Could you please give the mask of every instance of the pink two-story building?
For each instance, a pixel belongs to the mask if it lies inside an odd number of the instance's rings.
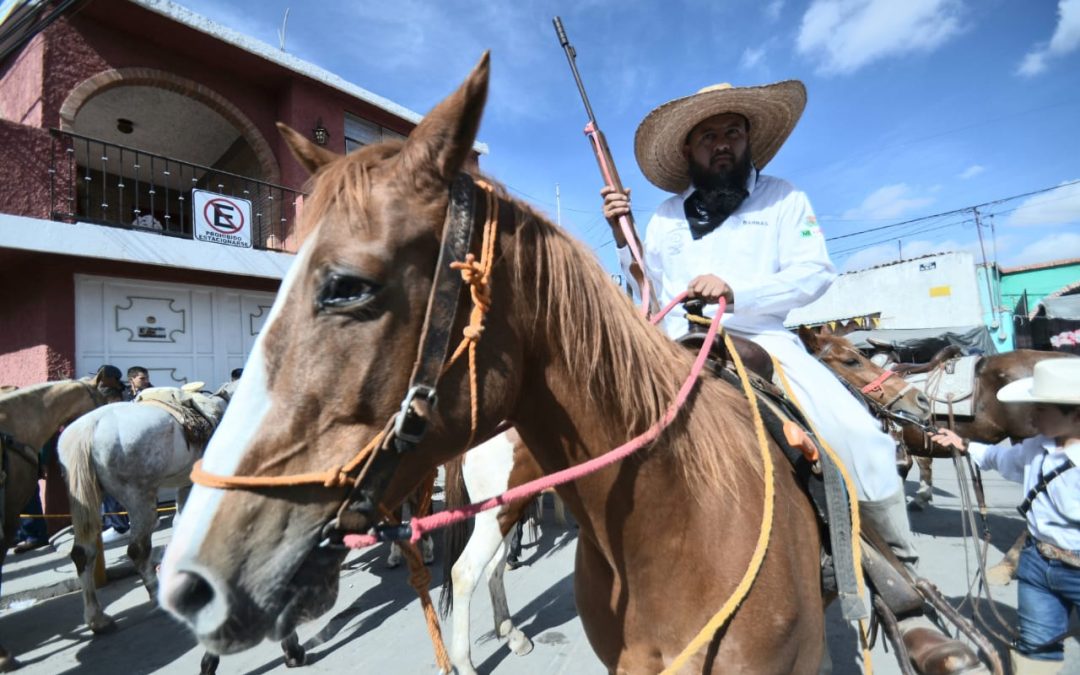
[[[17,4],[0,27],[0,384],[20,385],[91,374],[102,364],[148,367],[154,385],[175,385],[199,379],[214,387],[245,361],[297,245],[294,226],[307,176],[288,151],[274,124],[280,120],[340,153],[384,138],[406,136],[421,116],[320,68],[164,0],[63,1]]]

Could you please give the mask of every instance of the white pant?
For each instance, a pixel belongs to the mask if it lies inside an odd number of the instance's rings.
[[[859,501],[880,501],[892,496],[903,487],[896,468],[894,440],[882,431],[879,422],[872,417],[828,368],[807,352],[796,336],[786,333],[774,334],[744,335],[764,348],[779,361],[801,409],[846,467],[855,484]]]

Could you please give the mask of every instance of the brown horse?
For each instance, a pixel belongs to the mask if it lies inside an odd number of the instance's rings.
[[[962,437],[985,443],[997,443],[1007,438],[1019,440],[1037,434],[1030,421],[1030,410],[1029,406],[1004,404],[997,400],[997,391],[1006,384],[1032,375],[1034,364],[1044,359],[1076,357],[1070,354],[1021,349],[999,354],[984,356],[976,366],[975,398],[972,417],[954,419],[954,430]],[[842,335],[826,333],[814,336],[810,330],[799,330],[806,347],[843,380],[860,389],[868,382],[886,371],[867,358]],[[904,429],[903,441],[911,454],[924,457],[947,458],[952,456],[949,450],[928,442],[922,429],[916,425],[906,425]],[[932,422],[934,426],[946,426],[949,422],[946,415],[935,415],[932,420],[911,420]],[[902,386],[903,380],[898,376],[885,381],[895,381]],[[908,369],[898,369],[898,375],[902,375]],[[874,402],[876,397],[868,396],[869,401]]]
[[[0,498],[3,508],[0,548],[0,570],[9,548],[15,543],[19,514],[39,485],[39,454],[43,446],[61,427],[83,414],[110,401],[105,392],[99,389],[102,377],[100,373],[92,379],[49,382],[11,391],[0,396],[0,448],[2,446],[4,479],[0,486]],[[20,667],[18,661],[0,646],[0,671],[5,672]]]
[[[920,423],[928,423],[931,415],[931,403],[924,394],[898,377],[886,377],[887,371],[869,360],[847,340],[825,327],[818,333],[802,325],[799,330],[799,336],[807,350],[816,357],[853,389],[853,394],[863,399],[877,416],[898,419],[907,419]]]
[[[342,159],[289,130],[282,130],[295,155],[316,177],[303,216],[311,232],[285,280],[228,413],[206,452],[203,470],[236,486],[241,477],[278,478],[294,486],[229,489],[196,484],[162,566],[160,603],[190,626],[202,644],[218,654],[242,650],[327,611],[334,602],[343,550],[321,545],[345,499],[356,529],[363,532],[378,521],[379,506],[394,507],[436,466],[465,451],[470,439],[470,380],[465,358],[438,378],[438,403],[423,441],[380,448],[362,478],[343,481],[340,470],[365,442],[387,428],[406,395],[421,336],[450,326],[425,320],[439,250],[450,201],[448,191],[470,154],[486,98],[489,68],[486,54],[463,85],[429,114],[404,142],[367,146]],[[594,652],[611,672],[657,672],[672,661],[729,598],[749,564],[762,519],[765,489],[749,407],[740,393],[716,378],[705,377],[674,422],[653,445],[627,460],[558,489],[580,524],[575,579],[576,603]],[[498,189],[494,266],[485,295],[490,307],[475,358],[477,442],[489,436],[503,419],[511,421],[547,473],[581,463],[639,434],[663,414],[690,368],[691,355],[641,320],[588,250],[530,209]],[[776,470],[772,540],[755,582],[731,620],[691,662],[692,672],[817,672],[824,648],[819,535],[812,508],[777,447],[769,447]],[[461,293],[452,325],[456,337],[465,326],[469,294]],[[671,552],[677,550],[683,565],[671,567]],[[470,248],[480,258],[479,236]]]
[[[972,417],[955,418],[950,421],[947,415],[934,415],[931,426],[951,426],[961,437],[984,443],[995,444],[1009,438],[1015,441],[1037,434],[1030,421],[1031,411],[1029,406],[1004,404],[997,400],[997,391],[1006,384],[1032,375],[1035,363],[1047,359],[1076,357],[1072,354],[1021,349],[999,354],[986,356],[979,360],[975,368],[976,382]],[[811,337],[800,332],[805,344],[814,353],[842,379],[857,387],[865,378],[865,374],[876,366],[844,338],[838,335]],[[952,451],[930,441],[924,425],[900,424],[902,447],[918,462],[920,473],[920,487],[910,508],[922,509],[931,501],[933,492],[932,459],[937,458],[952,458]],[[1004,559],[987,572],[990,583],[1005,584],[1013,576],[1026,535],[1026,529],[1005,555]],[[947,347],[930,362],[939,367],[953,351]],[[824,349],[827,344],[837,345],[835,353],[843,353],[845,358],[837,358]],[[914,371],[910,368],[897,368],[899,374]]]

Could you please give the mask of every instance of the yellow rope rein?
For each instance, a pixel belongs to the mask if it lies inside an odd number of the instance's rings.
[[[757,542],[747,570],[732,594],[720,609],[664,671],[665,675],[674,673],[682,669],[692,656],[710,643],[718,630],[722,628],[745,598],[758,574],[767,550],[773,524],[775,487],[774,480],[774,468],[763,421],[756,400],[756,395],[750,383],[750,379],[729,335],[724,332],[724,341],[738,373],[744,394],[749,402],[763,465],[763,477],[765,492],[763,513]]]

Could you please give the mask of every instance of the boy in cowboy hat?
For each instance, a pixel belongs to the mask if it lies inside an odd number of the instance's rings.
[[[913,545],[901,481],[895,468],[895,442],[826,367],[806,352],[800,340],[783,326],[787,313],[822,296],[836,276],[825,241],[807,196],[784,180],[760,173],[792,132],[806,104],[806,90],[801,82],[790,80],[764,86],[736,88],[723,83],[659,106],[646,117],[635,134],[635,155],[647,180],[673,195],[659,206],[646,228],[643,262],[662,307],[683,290],[712,304],[725,297],[730,315],[724,318],[724,329],[760,344],[781,364],[796,400],[817,431],[843,461],[854,481],[863,522],[870,522],[900,560],[912,568],[919,558]],[[978,664],[973,652],[937,633],[909,651],[931,656],[931,672],[956,673]],[[613,230],[623,267],[629,267],[630,256],[616,220],[630,211],[629,194],[603,188],[604,214]],[[929,625],[923,617],[916,616],[900,626],[905,636],[926,635]],[[685,333],[686,322],[669,314],[663,326],[673,338]]]
[[[1037,362],[1032,376],[1006,385],[997,394],[999,401],[1012,404],[1033,404],[1032,424],[1040,433],[1015,445],[989,445],[963,440],[950,430],[942,429],[932,439],[942,445],[966,452],[981,469],[994,469],[1007,479],[1024,484],[1025,497],[1018,509],[1025,519],[1030,536],[1017,565],[1019,634],[1013,653],[1013,672],[1022,675],[1049,675],[1060,671],[1064,655],[1062,640],[1068,629],[1070,611],[1080,606],[1080,471],[1075,470],[1080,463],[1080,359],[1054,359]]]

